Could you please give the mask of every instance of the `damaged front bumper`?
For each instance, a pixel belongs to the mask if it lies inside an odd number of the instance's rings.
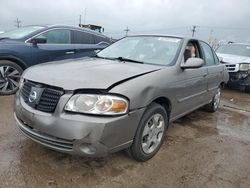
[[[55,150],[71,154],[90,157],[101,157],[105,156],[109,153],[115,152],[129,147],[132,143],[138,124],[145,109],[144,108],[130,112],[126,115],[114,117],[94,116],[70,113],[64,112],[64,106],[72,94],[66,94],[61,97],[54,113],[47,113],[36,110],[26,104],[18,92],[17,91],[15,105],[15,111],[14,115],[18,126],[24,134],[33,140],[43,145]]]
[[[239,71],[237,72],[229,72],[229,79],[228,83],[229,85],[238,86],[250,86],[250,72],[248,71]]]

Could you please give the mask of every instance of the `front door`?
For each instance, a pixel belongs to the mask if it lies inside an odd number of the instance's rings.
[[[71,44],[71,31],[67,29],[54,29],[41,34],[42,35],[36,36],[46,38],[47,42],[43,44],[38,44],[33,46],[32,52],[34,61],[37,64],[45,62],[61,60],[65,59],[74,58],[75,56],[75,48],[74,44]]]

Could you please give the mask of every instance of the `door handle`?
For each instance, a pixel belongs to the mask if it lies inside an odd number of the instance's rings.
[[[67,55],[74,54],[75,54],[75,51],[70,51],[66,52]]]

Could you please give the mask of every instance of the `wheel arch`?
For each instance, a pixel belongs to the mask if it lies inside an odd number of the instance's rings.
[[[24,61],[23,61],[19,58],[11,56],[8,56],[4,57],[0,57],[0,61],[4,61],[5,60],[13,62],[20,66],[24,71],[27,67],[28,67]]]
[[[161,96],[159,97],[158,97],[153,100],[152,100],[151,104],[153,102],[158,104],[162,106],[163,106],[167,113],[168,117],[169,120],[170,118],[171,111],[172,109],[172,105],[170,100],[166,97]]]

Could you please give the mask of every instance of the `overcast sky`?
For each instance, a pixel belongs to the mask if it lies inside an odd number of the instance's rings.
[[[55,24],[78,25],[79,21],[79,15],[82,14],[82,23],[84,20],[84,11],[86,10],[85,23],[89,23],[101,25],[105,28],[105,33],[110,36],[119,37],[125,34],[124,29],[128,26],[131,31],[130,34],[145,33],[159,33],[183,35],[187,35],[191,36],[191,26],[195,25],[199,26],[195,35],[199,38],[207,39],[212,32],[212,35],[220,40],[231,40],[246,41],[250,42],[250,0],[160,0],[72,0],[59,0],[55,1],[51,0],[0,0],[0,31],[14,28],[14,21],[17,17],[22,21],[21,25],[40,24]]]

